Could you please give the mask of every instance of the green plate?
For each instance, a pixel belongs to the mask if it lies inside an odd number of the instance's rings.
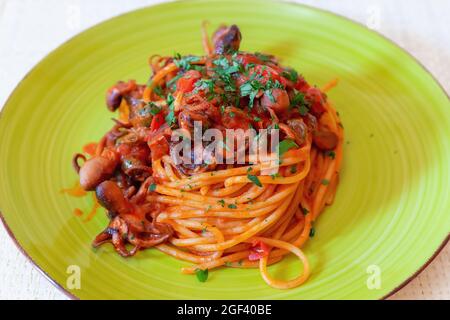
[[[448,236],[450,229],[450,173],[450,104],[447,96],[430,74],[409,55],[391,42],[357,24],[329,13],[295,4],[260,1],[199,1],[162,4],[132,12],[104,22],[78,35],[50,54],[31,71],[11,95],[2,113],[0,124],[0,207],[5,222],[20,246],[53,281],[72,295],[84,299],[148,298],[199,299],[310,299],[341,298],[371,299],[384,297],[400,286],[429,260]],[[104,90],[118,80],[136,79],[144,83],[149,75],[147,60],[151,54],[201,53],[200,24],[205,19],[212,21],[211,30],[223,22],[239,24],[243,35],[242,49],[272,53],[282,58],[284,64],[294,66],[311,82],[320,86],[337,76],[341,82],[329,95],[341,115],[346,131],[345,154],[341,180],[335,203],[325,211],[316,224],[316,235],[304,248],[312,263],[312,276],[303,286],[289,290],[276,290],[266,285],[257,270],[223,269],[211,272],[207,283],[201,283],[193,276],[181,275],[180,268],[188,264],[166,256],[154,249],[141,252],[133,259],[122,259],[107,245],[94,252],[90,244],[95,235],[105,227],[107,220],[102,211],[89,222],[71,213],[76,206],[86,210],[91,206],[91,197],[75,198],[60,193],[60,189],[72,185],[77,177],[71,167],[71,158],[86,142],[95,141],[111,126],[111,115],[104,106]],[[269,269],[277,277],[294,276],[300,264],[292,257]],[[81,289],[66,288],[72,264],[80,267],[81,273]]]

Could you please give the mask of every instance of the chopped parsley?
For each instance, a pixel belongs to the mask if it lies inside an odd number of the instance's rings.
[[[181,57],[180,54],[176,54],[173,61],[176,66],[181,69],[186,70],[190,70],[192,67],[192,63],[194,62],[198,62],[200,59],[200,57],[196,56],[189,56]]]
[[[266,90],[265,93],[269,98],[269,100],[273,103],[275,103],[275,99],[272,93],[272,90],[268,89],[270,90]]]
[[[253,73],[250,77],[251,78],[240,86],[240,97],[249,97],[249,107],[252,108],[253,106],[254,100],[258,93],[261,91],[263,91],[273,103],[275,100],[272,94],[272,89],[277,88],[283,88],[282,84],[278,80],[274,81],[271,79],[267,80],[265,85],[262,83],[263,77],[257,73]]]
[[[148,190],[152,192],[156,190],[156,186],[158,186],[154,183],[152,183],[148,188]]]
[[[217,201],[223,208],[225,206],[225,202],[222,198],[221,200]]]
[[[335,155],[335,151],[327,151],[326,150],[325,155],[331,157],[329,158],[335,159],[336,153]]]
[[[274,180],[279,177],[280,177],[280,174],[279,173],[275,173],[275,174],[270,175],[273,180]]]
[[[248,180],[249,180],[259,187],[262,187],[262,185],[258,177],[257,176],[248,174],[247,176]]]
[[[167,82],[167,87],[173,90],[176,90],[176,84],[179,79],[183,76],[183,73],[180,73],[173,78]]]
[[[157,106],[157,105],[152,102],[149,102],[147,106],[145,106],[149,108],[149,111],[153,116],[161,112],[161,108]]]
[[[297,107],[301,115],[304,116],[309,112],[309,106],[305,99],[304,94],[299,92],[297,92],[291,100],[290,108]]]
[[[267,62],[272,60],[273,56],[265,54],[259,52],[255,52],[255,54],[254,55],[259,59],[264,62]]]
[[[296,83],[298,80],[298,73],[293,69],[290,68],[284,71],[283,71],[281,75],[285,78],[289,80],[294,83]]]
[[[196,93],[201,90],[208,90],[209,93],[213,93],[214,91],[214,86],[215,84],[213,80],[211,79],[200,79],[195,83],[195,87],[194,92]]]
[[[160,85],[158,85],[153,88],[153,92],[157,95],[162,98],[165,98],[163,91]]]
[[[236,91],[236,87],[235,82],[232,76],[234,74],[242,71],[242,65],[238,61],[234,60],[230,62],[228,60],[226,57],[221,57],[213,61],[213,64],[216,66],[213,69],[215,73],[215,76],[219,83],[223,86],[225,93],[222,94],[222,99],[225,101],[229,101],[231,98],[228,93],[233,93]]]
[[[197,268],[195,271],[197,278],[200,282],[206,282],[206,281],[208,278],[208,269],[202,270]]]
[[[329,183],[329,180],[327,179],[322,179],[321,182],[321,184],[326,185],[330,184]]]
[[[167,97],[167,103],[169,107],[169,112],[165,118],[166,123],[170,126],[174,124],[176,121],[176,119],[174,109],[174,102],[175,100],[171,94],[170,93]]]
[[[309,111],[309,109],[304,105],[302,105],[299,107],[299,111],[302,116],[305,116]]]
[[[313,236],[314,238],[315,233],[315,229],[313,226],[310,230],[309,236],[312,238]]]
[[[296,165],[292,165],[290,168],[290,172],[291,174],[295,174],[297,171],[297,166]]]
[[[293,148],[298,148],[299,146],[291,139],[283,139],[279,144],[277,148],[278,149],[278,153],[280,157],[290,149]]]
[[[233,209],[237,209],[237,206],[234,204],[230,204],[229,203],[228,208]]]
[[[261,90],[261,84],[259,81],[255,80],[249,80],[240,86],[240,93],[241,97],[245,97],[248,96],[249,98],[249,107],[253,107],[254,100],[259,90]]]

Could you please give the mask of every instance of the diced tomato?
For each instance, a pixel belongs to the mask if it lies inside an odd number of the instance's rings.
[[[225,109],[221,119],[223,127],[230,129],[241,129],[246,130],[248,129],[250,124],[251,124],[251,120],[247,113],[244,112],[240,109],[232,107]]]
[[[177,92],[185,93],[190,92],[194,89],[194,86],[197,81],[201,78],[201,74],[199,71],[195,70],[189,70],[178,80],[176,85],[177,89]]]
[[[309,85],[302,76],[299,75],[296,84],[295,83],[294,88],[301,92],[305,93],[310,87]]]
[[[83,146],[83,152],[86,153],[91,156],[94,156],[96,151],[97,145],[97,143],[93,142],[94,143],[89,143]]]
[[[165,118],[161,111],[160,113],[156,114],[153,118],[150,127],[150,129],[152,132],[157,130],[158,129],[165,123]]]
[[[148,143],[151,153],[152,162],[159,159],[165,155],[169,154],[169,144],[166,138],[162,135],[157,138],[151,139],[153,140]]]
[[[287,83],[285,78],[282,77],[275,69],[268,66],[258,65],[255,67],[255,71],[259,74],[264,78],[264,82],[266,82],[271,79],[273,82],[277,81],[285,87]]]
[[[241,60],[242,64],[245,66],[247,66],[249,64],[261,64],[262,62],[261,60],[254,55],[248,54],[238,55],[238,59]]]
[[[252,248],[249,250],[251,251],[248,257],[249,261],[255,261],[261,259],[262,257],[266,257],[269,255],[271,248],[265,243],[261,241],[256,241],[252,244]]]

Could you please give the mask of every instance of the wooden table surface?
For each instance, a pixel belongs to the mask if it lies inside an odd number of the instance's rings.
[[[0,0],[0,106],[2,106],[11,92],[24,75],[50,51],[69,38],[94,24],[124,12],[162,1],[140,0]],[[366,0],[357,2],[353,0],[329,1],[325,0],[313,1],[305,0],[300,2],[326,9],[360,22],[390,38],[421,61],[424,66],[431,71],[448,93],[450,90],[450,30],[448,21],[450,14],[450,1],[444,0],[417,1],[405,0]],[[66,299],[67,297],[57,289],[33,267],[14,245],[2,226],[0,226],[0,299]],[[390,299],[450,299],[450,245],[447,245],[434,261],[416,278]]]

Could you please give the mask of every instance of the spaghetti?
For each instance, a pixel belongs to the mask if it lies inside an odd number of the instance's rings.
[[[338,114],[328,101],[325,92],[338,84],[335,79],[321,90],[308,84],[295,70],[281,66],[274,56],[240,51],[241,34],[237,26],[221,26],[210,41],[204,23],[202,33],[205,56],[150,57],[152,75],[147,85],[138,85],[135,81],[119,82],[107,91],[106,104],[111,111],[119,110],[119,119],[97,144],[91,144],[86,155],[76,154],[72,163],[80,176],[80,184],[84,190],[94,191],[99,204],[107,209],[110,222],[106,229],[97,236],[92,245],[111,243],[120,255],[129,257],[144,249],[153,247],[169,255],[194,264],[182,269],[182,273],[193,274],[220,267],[253,268],[258,267],[265,282],[274,288],[285,289],[296,287],[306,281],[310,273],[309,263],[301,248],[314,232],[312,225],[326,206],[332,204],[338,183],[342,159],[343,129]],[[231,129],[274,129],[282,140],[276,145],[277,173],[268,175],[263,172],[274,165],[260,159],[255,162],[246,157],[244,163],[220,163],[214,156],[210,162],[178,163],[171,156],[174,145],[170,138],[176,129],[182,129],[189,134],[193,133],[195,120],[207,128],[214,128],[224,132]],[[303,268],[298,277],[291,280],[275,280],[268,272],[267,267],[291,253],[301,260]],[[222,150],[228,149],[228,141],[223,142]],[[232,154],[238,152],[232,144]]]

